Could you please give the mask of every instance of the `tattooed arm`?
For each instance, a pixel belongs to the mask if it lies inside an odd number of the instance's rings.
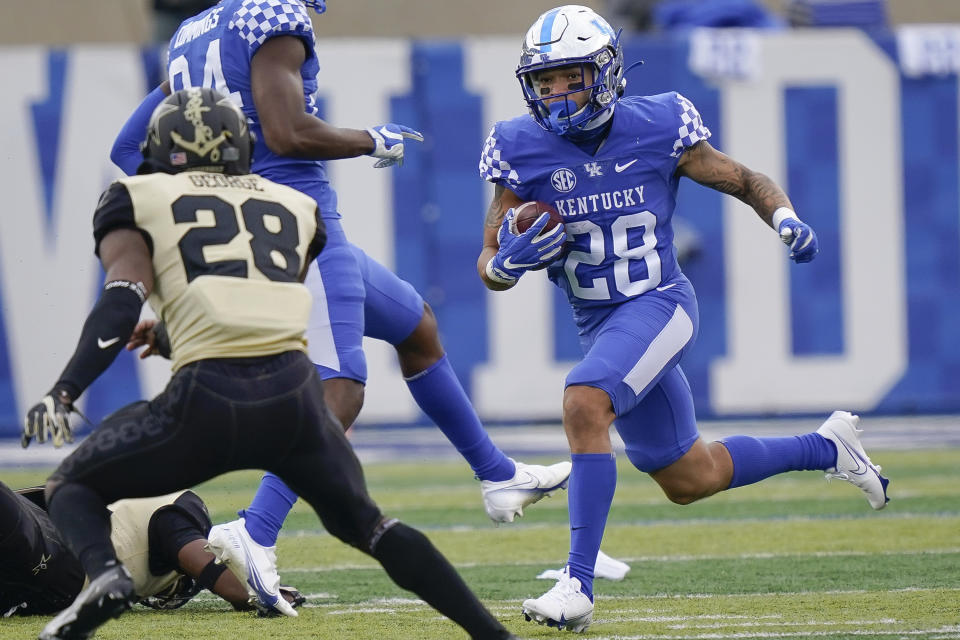
[[[677,168],[677,175],[689,177],[700,184],[735,197],[752,207],[763,221],[772,227],[772,218],[775,211],[783,206],[792,210],[792,204],[783,190],[766,175],[752,170],[712,147],[706,140],[702,140],[684,151]]]
[[[485,217],[483,233],[483,247],[477,262],[477,268],[481,279],[488,289],[499,291],[507,289],[512,286],[493,281],[487,275],[485,270],[488,263],[496,254],[499,249],[498,232],[504,216],[509,209],[517,206],[523,202],[517,195],[500,184],[496,184],[493,198]]]

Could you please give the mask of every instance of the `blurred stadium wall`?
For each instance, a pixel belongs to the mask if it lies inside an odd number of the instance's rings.
[[[869,36],[856,30],[803,30],[774,33],[701,31],[688,35],[632,36],[626,44],[626,60],[647,62],[629,75],[628,93],[679,90],[697,105],[719,148],[785,184],[801,216],[813,224],[821,238],[822,254],[810,265],[791,265],[778,239],[738,201],[685,182],[677,211],[696,239],[700,252],[685,266],[700,299],[701,334],[684,366],[702,417],[820,414],[840,407],[865,413],[960,412],[960,251],[960,100],[958,94],[960,26],[902,26]],[[474,272],[489,189],[476,175],[480,148],[492,122],[525,112],[514,75],[519,37],[515,34],[455,38],[340,38],[319,40],[324,117],[338,125],[360,127],[385,121],[401,121],[427,133],[426,143],[411,146],[406,164],[398,170],[374,171],[368,157],[329,164],[351,239],[417,286],[435,309],[454,365],[483,417],[491,423],[558,419],[563,376],[580,353],[568,308],[542,274],[531,274],[509,293],[488,294]],[[4,206],[0,218],[0,434],[15,435],[24,410],[46,392],[68,358],[103,277],[93,255],[89,220],[100,193],[117,174],[107,155],[119,126],[155,80],[158,51],[127,42],[54,47],[39,44],[1,47],[0,156]],[[361,423],[410,424],[424,422],[405,389],[391,349],[372,341],[367,346],[371,376]],[[85,395],[85,412],[95,419],[131,400],[157,392],[170,374],[165,360],[142,363],[127,353]]]
[[[518,38],[538,14],[560,3],[555,0],[486,0],[482,2],[453,0],[330,0],[328,13],[314,21],[319,35],[325,37],[383,36],[390,37],[458,37],[464,34],[484,35],[495,34],[512,35]],[[4,0],[0,25],[0,44],[41,44],[60,45],[82,43],[147,43],[151,37],[151,0],[34,0],[14,4],[11,0]],[[960,22],[960,2],[953,0],[887,0],[891,24],[914,23]],[[623,5],[623,0],[576,0],[601,12],[614,4]],[[768,9],[783,15],[789,0],[760,0]]]

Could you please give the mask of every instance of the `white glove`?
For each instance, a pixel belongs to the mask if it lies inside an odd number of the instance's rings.
[[[365,129],[375,143],[374,150],[367,154],[380,159],[374,164],[374,168],[382,168],[394,165],[402,165],[404,153],[404,139],[411,139],[419,142],[424,139],[421,133],[406,126],[392,123],[388,123],[380,126]]]

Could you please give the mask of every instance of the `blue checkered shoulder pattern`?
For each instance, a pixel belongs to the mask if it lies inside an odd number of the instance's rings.
[[[480,176],[487,181],[495,183],[505,183],[506,187],[515,188],[520,182],[519,175],[511,166],[509,162],[501,158],[502,151],[496,137],[496,129],[494,128],[487,137],[481,155],[479,167]]]
[[[313,36],[312,24],[305,6],[297,0],[245,0],[233,16],[229,28],[237,31],[248,43],[254,51],[270,37],[278,34]]]
[[[690,147],[701,140],[705,140],[712,135],[710,131],[703,123],[700,115],[695,106],[685,97],[677,92],[676,97],[680,107],[680,125],[677,131],[678,136],[673,145],[672,157],[679,157],[685,149]]]

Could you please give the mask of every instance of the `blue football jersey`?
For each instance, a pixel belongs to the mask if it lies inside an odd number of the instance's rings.
[[[292,36],[302,40],[307,54],[301,73],[304,90],[304,108],[307,113],[318,115],[318,78],[319,66],[314,47],[314,34],[311,21],[304,5],[296,0],[223,0],[211,8],[183,22],[170,40],[168,72],[172,91],[194,86],[215,88],[230,95],[247,116],[253,132],[261,142],[264,138],[251,91],[250,74],[251,60],[261,45],[273,36]],[[335,191],[330,187],[323,161],[282,157],[275,154],[263,142],[255,144],[252,171],[275,182],[298,186],[305,183],[310,185],[309,194],[316,198],[324,215],[335,214],[337,206]]]
[[[622,302],[668,282],[679,270],[674,247],[671,221],[676,202],[678,182],[675,172],[682,150],[711,135],[693,104],[677,92],[648,96],[625,97],[618,102],[607,139],[593,156],[565,138],[541,129],[531,117],[523,116],[496,123],[486,141],[480,158],[480,174],[485,180],[505,186],[525,201],[538,200],[553,204],[562,216],[568,236],[566,255],[549,266],[548,277],[565,291],[576,313]]]

